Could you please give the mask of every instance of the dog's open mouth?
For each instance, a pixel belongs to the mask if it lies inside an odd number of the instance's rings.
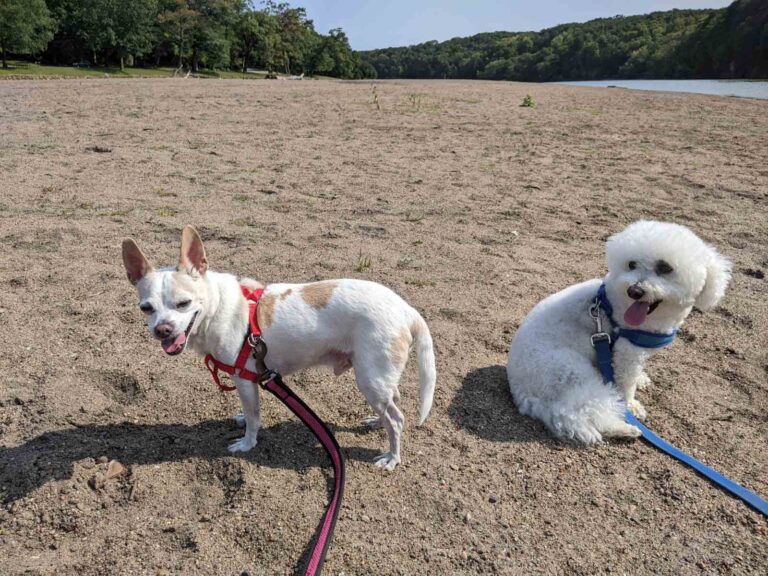
[[[164,351],[169,355],[178,355],[186,348],[187,339],[199,312],[196,312],[185,331],[180,333],[174,337],[169,337],[161,340],[161,345]]]
[[[657,300],[652,303],[641,301],[635,301],[626,311],[624,315],[624,321],[631,326],[639,326],[645,322],[648,315],[652,314],[662,301],[663,300]]]

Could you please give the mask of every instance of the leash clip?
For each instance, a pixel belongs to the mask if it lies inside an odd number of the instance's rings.
[[[266,343],[263,340],[259,334],[250,333],[246,341],[252,350],[251,354],[254,360],[255,360],[257,373],[261,375],[257,384],[261,385],[262,381],[263,375],[270,372],[267,368],[264,361],[268,351]]]
[[[260,336],[253,333],[250,333],[247,338],[247,342],[249,346],[253,349],[255,349],[260,346],[263,342]]]
[[[592,348],[594,348],[598,342],[604,342],[611,343],[611,335],[602,330],[602,322],[600,314],[600,304],[599,299],[596,298],[589,310],[590,315],[595,323],[595,332],[590,336]]]

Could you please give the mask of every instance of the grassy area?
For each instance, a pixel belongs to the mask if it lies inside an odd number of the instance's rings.
[[[49,66],[17,61],[10,61],[8,69],[0,68],[0,79],[4,76],[23,76],[32,78],[39,77],[96,77],[139,78],[172,77],[174,72],[174,68],[126,68],[122,71],[117,67],[99,67],[79,68],[63,66]],[[256,79],[263,78],[265,74],[255,73],[243,74],[238,72],[225,70],[219,71],[202,71],[194,74],[201,77],[248,79]]]

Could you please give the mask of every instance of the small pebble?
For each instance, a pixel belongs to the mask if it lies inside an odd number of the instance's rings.
[[[117,460],[113,460],[109,462],[105,478],[107,480],[114,478],[120,475],[125,471],[125,467]]]

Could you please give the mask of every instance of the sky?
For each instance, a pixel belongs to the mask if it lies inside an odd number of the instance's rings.
[[[641,14],[662,10],[700,8],[722,8],[733,0],[468,0],[290,0],[291,5],[306,7],[309,18],[313,20],[317,31],[326,34],[331,28],[342,27],[346,33],[354,50],[362,50],[415,44],[431,40],[445,40],[459,36],[469,36],[480,32],[501,31],[536,31],[562,23],[581,22],[601,17]]]

